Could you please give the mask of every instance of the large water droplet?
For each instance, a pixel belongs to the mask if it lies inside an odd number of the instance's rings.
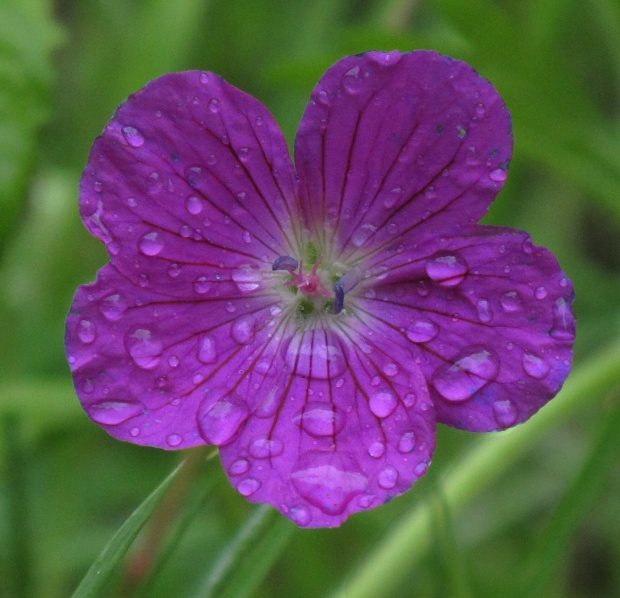
[[[139,242],[139,248],[142,253],[147,256],[154,256],[160,253],[163,248],[164,244],[159,237],[159,233],[155,231],[151,231],[142,237]]]
[[[368,485],[368,478],[361,470],[352,454],[340,452],[330,452],[310,451],[301,455],[291,474],[293,485],[297,492],[310,503],[329,515],[337,515],[343,512],[353,497],[364,492]]]
[[[378,475],[377,482],[380,487],[384,489],[390,489],[394,488],[398,480],[398,472],[394,467],[388,466],[380,471]]]
[[[98,305],[99,310],[109,321],[118,321],[123,315],[127,308],[127,304],[123,297],[120,294],[116,293],[103,298]]]
[[[254,338],[256,333],[257,319],[252,315],[244,315],[233,322],[231,329],[231,336],[233,340],[239,344],[249,344]]]
[[[202,201],[199,197],[195,196],[189,196],[186,201],[186,208],[188,212],[192,215],[199,215],[203,208]]]
[[[167,443],[170,447],[177,447],[182,443],[183,439],[182,435],[174,433],[167,435],[166,441]]]
[[[302,412],[293,418],[293,423],[300,423],[303,430],[314,437],[335,436],[343,429],[346,418],[344,414],[333,407],[330,403],[310,401],[305,406]]]
[[[248,460],[244,458],[241,458],[234,461],[231,465],[229,471],[230,475],[241,475],[247,472],[250,468],[250,464]]]
[[[414,431],[408,431],[403,434],[399,440],[397,447],[398,451],[402,453],[409,453],[413,451],[415,447],[416,443],[416,439]]]
[[[452,363],[445,364],[436,370],[431,381],[436,390],[446,399],[452,401],[463,401],[470,398],[478,391],[495,379],[499,370],[499,359],[493,350],[480,346],[470,346],[459,353]]]
[[[151,330],[139,328],[126,335],[125,340],[126,347],[134,362],[141,368],[149,370],[154,369],[158,364],[162,355],[163,349],[162,341],[153,337]]]
[[[143,137],[139,131],[136,128],[129,126],[122,128],[123,135],[128,144],[134,147],[139,147],[143,145],[145,141]]]
[[[246,478],[237,485],[237,489],[240,494],[247,497],[253,494],[260,488],[261,484],[259,481],[253,478]]]
[[[518,416],[518,409],[514,402],[508,399],[503,400],[498,400],[493,403],[492,408],[494,417],[499,426],[503,428],[511,427],[517,422]]]
[[[96,423],[107,425],[118,425],[143,412],[144,408],[142,404],[134,402],[118,401],[104,401],[87,407],[88,414]]]
[[[523,367],[526,373],[533,378],[540,379],[544,378],[550,372],[550,366],[540,357],[532,353],[523,353],[522,360]]]
[[[248,407],[242,401],[229,398],[225,398],[217,401],[210,405],[205,400],[199,411],[198,419],[200,434],[209,444],[218,445],[222,445],[231,440],[241,425],[245,422],[248,417],[249,413]]]
[[[368,450],[369,455],[374,458],[380,458],[384,455],[386,450],[386,446],[384,442],[378,441],[374,441],[369,445]]]
[[[217,359],[217,354],[215,340],[213,336],[209,334],[204,334],[199,338],[197,356],[200,361],[205,364],[209,364],[214,363]]]
[[[96,338],[96,327],[93,323],[88,320],[83,319],[79,322],[78,329],[78,336],[81,341],[85,344],[89,344],[93,343]]]
[[[343,375],[347,369],[347,360],[343,352],[342,344],[338,335],[328,330],[319,332],[311,331],[294,335],[288,346],[286,356],[286,364],[300,376],[317,379],[327,379],[336,378]]]
[[[281,440],[262,436],[253,440],[249,447],[249,454],[256,459],[265,459],[279,456],[284,451],[284,445]]]
[[[392,414],[398,405],[398,400],[396,396],[392,391],[385,389],[386,390],[381,390],[372,394],[369,400],[369,408],[374,415],[380,418],[385,418]]]
[[[418,343],[425,343],[434,339],[437,335],[439,331],[439,327],[433,322],[424,318],[420,318],[411,324],[406,331],[407,338],[413,342]]]
[[[468,266],[464,258],[455,253],[449,253],[441,252],[436,254],[426,262],[425,269],[429,278],[443,286],[449,287],[459,285],[463,280],[468,270]]]
[[[261,277],[260,272],[248,265],[241,266],[241,267],[232,273],[232,279],[236,284],[240,291],[245,292],[251,292],[259,288]]]
[[[493,170],[489,174],[489,178],[494,182],[502,183],[506,180],[507,176],[507,171],[502,168],[498,168]]]

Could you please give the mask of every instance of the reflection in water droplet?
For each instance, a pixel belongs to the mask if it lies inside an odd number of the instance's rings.
[[[95,422],[105,425],[118,425],[143,412],[143,405],[135,402],[117,401],[107,401],[94,404],[86,408],[89,415]]]
[[[139,248],[142,253],[147,256],[154,256],[160,253],[163,248],[164,244],[159,238],[159,232],[153,231],[144,235],[141,239],[139,243]]]
[[[347,369],[347,360],[342,348],[343,344],[337,334],[329,330],[315,331],[310,330],[293,336],[288,346],[285,359],[288,366],[296,371],[297,375],[317,379],[327,379],[336,378],[343,375]]]
[[[329,515],[338,515],[344,511],[353,497],[365,491],[368,485],[368,478],[361,470],[352,454],[341,452],[330,452],[310,451],[303,454],[295,465],[291,474],[291,478],[295,489],[303,498]]]
[[[233,322],[231,329],[231,338],[239,344],[249,344],[254,338],[256,333],[257,319],[252,315],[244,315]]]
[[[406,332],[407,338],[413,342],[418,343],[425,343],[434,339],[437,335],[439,331],[439,327],[433,322],[424,318],[422,318],[412,323],[408,328]]]
[[[550,372],[550,367],[540,356],[530,353],[523,353],[522,360],[523,367],[526,373],[533,378],[540,379],[544,378]]]
[[[392,391],[386,389],[374,393],[369,400],[369,408],[374,415],[380,418],[385,418],[392,414],[398,405],[398,400],[396,396]]]
[[[518,416],[518,409],[514,402],[508,399],[503,400],[498,400],[493,403],[492,408],[494,417],[499,426],[505,428],[512,426],[517,422]]]
[[[258,289],[261,279],[260,272],[256,269],[251,268],[249,265],[241,266],[241,267],[232,273],[232,279],[236,284],[240,291],[245,292],[250,292]]]
[[[450,254],[448,253],[440,252],[428,260],[425,266],[426,272],[430,279],[446,287],[456,286],[462,282],[468,270],[468,266],[465,260],[459,255],[455,253]]]
[[[78,336],[81,341],[85,344],[89,344],[93,343],[96,338],[96,327],[93,323],[89,321],[84,319],[79,322],[78,329]]]
[[[344,413],[336,410],[330,403],[309,401],[305,406],[302,412],[293,418],[293,423],[300,423],[303,430],[309,434],[316,437],[335,436],[344,428],[346,418]]]
[[[163,346],[161,341],[153,336],[151,330],[139,328],[126,335],[125,340],[125,344],[128,351],[133,360],[140,368],[150,370],[156,368],[159,362],[163,351]]]
[[[209,405],[206,398],[199,410],[198,419],[200,434],[209,444],[218,445],[222,445],[230,441],[249,415],[248,407],[242,402],[238,400],[223,398]]]
[[[436,370],[432,377],[431,382],[438,392],[446,399],[452,401],[462,401],[468,399],[485,386],[496,378],[499,368],[499,359],[492,349],[479,346],[470,346],[459,353],[454,359],[454,363],[447,363]]]

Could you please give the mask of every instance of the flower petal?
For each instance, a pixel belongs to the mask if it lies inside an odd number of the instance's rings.
[[[570,370],[575,324],[571,308],[573,289],[552,254],[542,247],[534,247],[527,233],[498,227],[472,226],[463,228],[423,246],[406,245],[402,251],[385,252],[387,256],[362,285],[357,300],[362,317],[381,321],[381,332],[396,342],[409,343],[430,385],[438,422],[472,431],[489,431],[509,427],[526,420],[557,393]]]
[[[277,256],[290,253],[289,246],[295,243],[292,222],[296,220],[294,171],[284,139],[271,115],[259,102],[210,73],[190,71],[162,76],[148,84],[122,104],[94,144],[80,184],[80,211],[86,227],[104,242],[117,269],[134,282],[173,296],[215,295],[223,290],[218,281],[229,280],[239,267],[257,268],[272,263]]]
[[[198,301],[171,298],[135,284],[109,264],[98,272],[97,282],[78,288],[67,322],[66,348],[77,394],[88,415],[114,437],[139,444],[175,449],[204,444],[219,444],[229,441],[250,413],[251,400],[237,391],[240,370],[246,363],[259,358],[274,328],[274,315],[282,311],[274,304],[278,296],[231,294],[230,298],[204,298]]]
[[[466,64],[428,51],[418,51],[407,54],[371,52],[342,59],[329,69],[317,85],[302,120],[295,144],[295,158],[301,181],[301,200],[307,224],[321,237],[328,251],[334,246],[335,256],[343,253],[342,259],[394,242],[394,237],[415,229],[419,240],[441,228],[464,222],[475,222],[483,215],[503,184],[512,148],[510,118],[502,100],[491,84]]]
[[[235,440],[219,449],[223,465],[235,487],[251,501],[271,503],[297,524],[304,527],[330,527],[339,525],[352,513],[378,506],[409,489],[412,483],[426,472],[434,447],[435,421],[424,378],[409,356],[398,347],[373,347],[356,331],[338,332],[318,328],[295,333],[282,343],[283,370],[263,386],[253,387],[251,392],[262,398]],[[360,346],[369,348],[366,354]]]

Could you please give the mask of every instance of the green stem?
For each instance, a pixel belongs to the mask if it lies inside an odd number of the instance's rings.
[[[520,458],[525,451],[563,420],[583,408],[620,381],[620,344],[614,344],[583,365],[573,373],[558,396],[526,424],[500,434],[490,434],[483,436],[471,449],[446,475],[442,483],[446,504],[455,518],[475,496],[480,494],[496,479]],[[409,513],[396,523],[383,541],[368,556],[365,561],[356,567],[351,577],[333,596],[341,598],[361,598],[387,594],[415,564],[430,546],[433,516],[432,504],[419,501]]]

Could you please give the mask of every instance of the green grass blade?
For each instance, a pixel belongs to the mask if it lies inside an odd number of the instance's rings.
[[[182,469],[185,464],[185,460],[170,474],[165,479],[129,517],[116,533],[93,564],[74,593],[72,598],[92,598],[97,596],[114,571],[116,567],[125,555],[135,539],[154,511],[162,498]]]

